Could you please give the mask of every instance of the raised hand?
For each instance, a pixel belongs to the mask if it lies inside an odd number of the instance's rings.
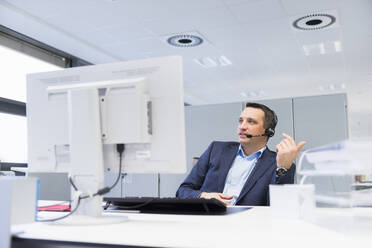
[[[277,162],[277,166],[282,168],[289,169],[290,169],[293,162],[296,158],[298,154],[298,153],[303,147],[306,143],[305,141],[301,141],[297,146],[293,138],[288,135],[284,133],[282,134],[284,138],[276,147],[277,156],[276,158]]]

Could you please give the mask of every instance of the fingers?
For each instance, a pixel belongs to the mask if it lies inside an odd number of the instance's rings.
[[[292,142],[294,142],[294,139],[292,137],[285,133],[283,133],[281,134],[285,137],[283,138],[286,139]]]
[[[231,206],[231,204],[223,199],[232,199],[233,197],[234,196],[230,196],[220,193],[215,194],[215,197],[212,198],[215,198],[223,203],[228,206]]]
[[[289,149],[290,148],[296,145],[294,144],[287,139],[283,139],[285,140],[282,140],[282,142],[284,146],[285,147]]]
[[[292,147],[296,147],[296,145],[293,139],[288,135],[284,133],[283,132],[284,139],[278,144],[276,148],[276,152],[279,152],[281,150],[283,151],[284,149],[288,150],[292,148]]]
[[[283,137],[284,135],[284,139],[285,140],[281,141],[288,145],[291,144],[289,145],[293,145],[297,148],[296,149],[298,153],[303,147],[306,143],[305,141],[301,141],[297,146],[293,138],[287,134],[286,133],[282,133]]]
[[[303,147],[306,143],[305,141],[301,141],[298,145],[297,148],[297,152],[299,152]]]
[[[230,206],[232,205],[228,202],[219,197],[217,198],[215,198],[225,204],[226,206]]]
[[[233,196],[226,195],[221,193],[219,193],[219,196],[223,199],[228,199],[229,200],[233,198]]]
[[[295,145],[295,142],[293,138],[285,133],[282,133],[282,135],[283,135],[285,139],[283,139],[288,141],[293,145]]]
[[[286,150],[287,148],[287,144],[283,141],[281,141],[276,147],[276,152],[280,152]]]
[[[223,199],[227,199],[228,200],[233,198],[233,196],[229,196],[221,193],[212,193],[202,192],[202,195],[201,193],[200,198],[202,198],[209,199],[214,198],[220,201],[226,205],[229,206],[231,206],[231,204]]]

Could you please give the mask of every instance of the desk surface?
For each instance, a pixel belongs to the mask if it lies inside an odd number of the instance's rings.
[[[261,247],[322,247],[326,244],[335,247],[372,247],[372,208],[348,209],[316,209],[316,217],[312,222],[293,219],[286,219],[272,218],[269,207],[254,207],[253,209],[229,215],[219,216],[170,215],[129,213],[105,213],[105,215],[117,216],[126,215],[130,219],[125,223],[100,226],[60,226],[40,223],[12,226],[13,231],[20,230],[24,232],[14,236],[25,239],[51,240],[103,244],[162,247],[246,247],[254,245]],[[44,217],[55,217],[57,213],[42,213]]]

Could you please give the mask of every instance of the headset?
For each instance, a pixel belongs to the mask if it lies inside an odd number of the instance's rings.
[[[271,126],[266,129],[265,128],[265,132],[264,134],[270,138],[270,137],[274,136],[275,132],[275,128],[277,124],[278,120],[276,113],[273,111],[272,111],[274,115],[273,118],[273,122],[272,120]]]
[[[274,136],[275,132],[275,128],[277,124],[278,120],[277,116],[274,111],[272,111],[274,116],[273,115],[273,119],[270,127],[266,128],[264,134],[256,135],[254,135],[246,134],[246,137],[249,138],[255,137],[266,136],[269,138],[273,136]]]

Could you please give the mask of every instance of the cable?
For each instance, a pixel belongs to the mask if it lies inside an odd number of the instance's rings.
[[[125,149],[125,145],[123,144],[117,144],[116,147],[117,151],[119,154],[119,168],[118,175],[115,181],[112,186],[108,187],[105,187],[99,190],[94,194],[91,196],[103,195],[109,192],[116,186],[119,181],[121,176],[122,162],[122,156]],[[90,195],[84,195],[86,196],[81,196],[81,199],[85,199],[91,197]],[[74,189],[77,190],[77,188]]]
[[[61,220],[65,218],[66,218],[74,213],[78,208],[80,204],[81,199],[80,198],[79,196],[77,204],[74,209],[70,211],[71,212],[63,216],[51,219],[36,219],[37,222],[51,222]]]
[[[116,180],[112,186],[111,185],[110,190],[114,188],[116,186],[120,179],[121,175],[122,163],[123,153],[125,149],[125,145],[123,144],[117,144],[117,151],[119,154],[119,171],[118,176]]]
[[[125,149],[125,145],[123,144],[117,144],[116,147],[117,151],[119,154],[119,168],[118,175],[114,183],[109,187],[105,187],[101,189],[100,189],[95,193],[92,195],[85,195],[83,196],[79,195],[77,199],[77,203],[75,208],[74,209],[70,211],[70,213],[61,217],[56,218],[52,219],[46,219],[44,220],[40,219],[36,219],[37,222],[51,222],[60,220],[65,218],[73,214],[78,208],[81,200],[100,195],[103,195],[109,192],[116,186],[119,181],[121,176],[122,162],[123,153]],[[79,191],[72,178],[73,177],[69,177],[69,181],[75,191]]]
[[[72,201],[61,201],[61,202],[50,205],[40,206],[41,207],[51,207],[61,205],[65,203],[69,203],[70,206],[71,202]]]
[[[78,189],[74,182],[73,181],[71,175],[69,175],[69,181],[72,186],[76,192],[77,190],[78,192]]]
[[[111,202],[109,201],[108,200],[103,208],[104,210],[108,210],[106,209],[110,206]]]

